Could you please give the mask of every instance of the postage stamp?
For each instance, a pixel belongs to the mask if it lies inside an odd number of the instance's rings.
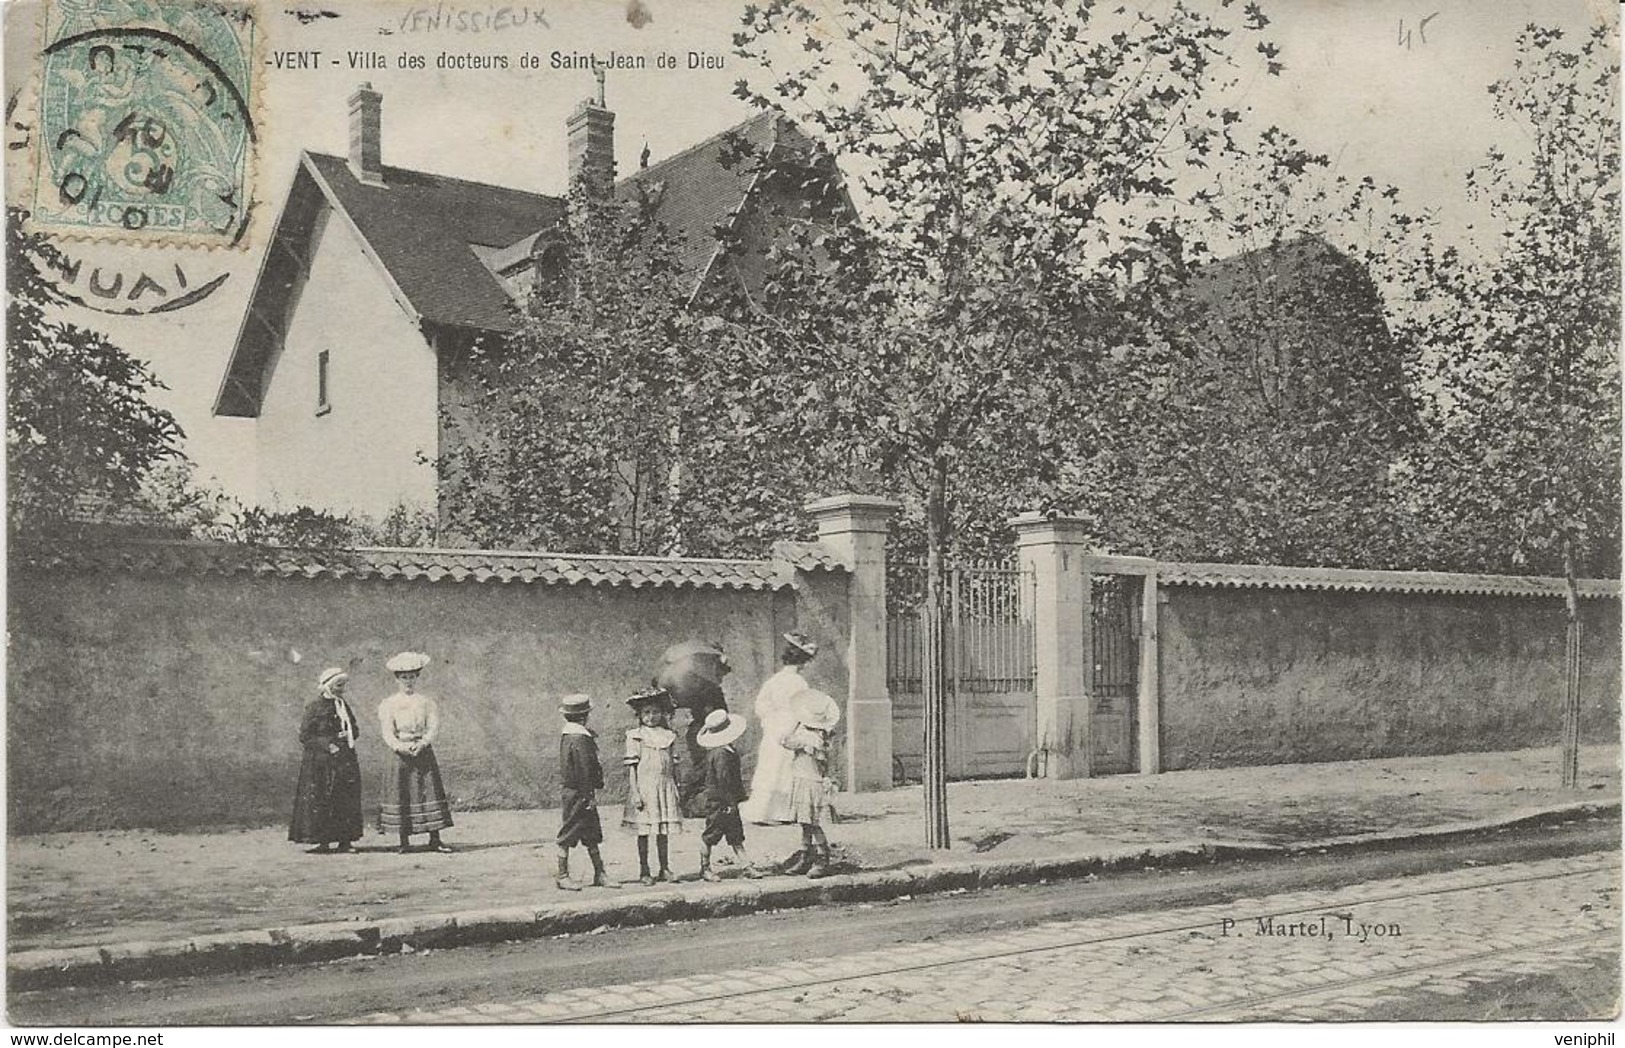
[[[241,246],[248,231],[257,133],[254,120],[256,22],[250,10],[201,0],[63,0],[46,5],[40,69],[31,216],[39,228],[66,237],[207,246]]]

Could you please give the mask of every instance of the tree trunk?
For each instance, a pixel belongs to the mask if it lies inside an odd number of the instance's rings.
[[[682,425],[680,411],[673,409],[669,417],[666,434],[669,451],[665,496],[666,512],[664,543],[667,556],[680,557],[685,554],[681,525],[681,521],[685,511],[683,506]]]
[[[1571,540],[1564,538],[1565,601],[1567,616],[1565,655],[1565,690],[1563,710],[1561,756],[1561,784],[1563,788],[1578,789],[1581,698],[1581,654],[1582,626]]]
[[[948,694],[945,619],[946,598],[944,553],[946,542],[946,463],[940,460],[933,465],[926,510],[927,559],[922,684],[924,707],[924,756],[922,777],[925,803],[927,846],[933,849],[950,848],[946,794],[947,718]]]
[[[939,410],[933,429],[930,450],[930,476],[926,504],[927,567],[922,684],[924,707],[924,762],[923,775],[928,847],[942,850],[950,847],[946,792],[948,709],[947,600],[945,555],[949,544],[951,525],[947,497],[951,424],[948,416]],[[950,231],[942,259],[945,346],[957,344],[953,336],[962,305],[961,297],[966,248],[963,242],[965,185],[964,68],[963,57],[966,5],[962,0],[953,9],[953,60],[954,82],[943,119],[950,123],[954,149],[948,158]]]

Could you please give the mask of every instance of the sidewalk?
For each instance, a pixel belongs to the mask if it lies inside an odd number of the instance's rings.
[[[366,923],[499,910],[521,922],[540,907],[581,915],[616,907],[654,911],[721,887],[697,882],[698,821],[671,844],[678,885],[638,886],[634,839],[618,830],[619,808],[604,808],[610,875],[635,882],[618,891],[561,892],[553,886],[556,810],[465,812],[445,837],[456,853],[397,855],[391,840],[369,833],[355,855],[308,856],[277,827],[178,834],[132,831],[65,833],[12,838],[8,843],[8,954],[14,974],[29,952],[100,946],[103,960],[197,939],[191,953],[245,942],[286,943],[288,929],[320,923],[353,934]],[[1620,797],[1619,746],[1584,748],[1580,791],[1561,791],[1556,749],[1051,781],[955,783],[948,790],[954,849],[932,854],[925,847],[920,787],[838,797],[839,822],[827,828],[843,871],[930,889],[932,868],[964,872],[966,862],[1060,874],[1127,859],[1139,866],[1168,856],[1214,854],[1217,846],[1316,847],[1366,835],[1385,837],[1512,820],[1573,805],[1617,805]],[[760,860],[780,860],[800,843],[797,827],[747,827],[749,850]],[[751,884],[769,892],[827,882],[774,876]],[[972,870],[969,883],[994,883]]]

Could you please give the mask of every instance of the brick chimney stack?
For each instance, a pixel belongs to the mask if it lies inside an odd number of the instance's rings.
[[[598,78],[597,98],[582,101],[567,120],[568,168],[572,189],[577,179],[584,180],[588,194],[607,199],[612,191],[615,176],[613,114],[605,105],[603,70],[597,70],[594,75]]]
[[[381,158],[381,113],[382,95],[372,89],[370,82],[363,82],[348,100],[350,124],[349,165],[357,179],[365,183],[383,185],[383,168]]]

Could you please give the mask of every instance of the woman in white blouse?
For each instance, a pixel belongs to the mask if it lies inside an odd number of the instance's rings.
[[[417,691],[418,676],[431,659],[423,653],[403,652],[390,659],[386,664],[398,681],[401,689],[381,702],[378,712],[384,743],[397,755],[395,765],[385,779],[379,818],[380,832],[398,832],[401,853],[410,852],[410,836],[427,832],[429,851],[451,852],[441,839],[440,831],[453,825],[450,808],[432,745],[439,731],[438,707],[432,698]]]
[[[789,701],[809,686],[802,675],[802,667],[811,661],[818,651],[817,644],[800,633],[783,633],[782,668],[761,685],[754,709],[761,736],[748,800],[740,805],[740,814],[747,821],[758,824],[781,824],[794,822],[790,807],[793,753],[781,745],[781,737],[797,723]]]

